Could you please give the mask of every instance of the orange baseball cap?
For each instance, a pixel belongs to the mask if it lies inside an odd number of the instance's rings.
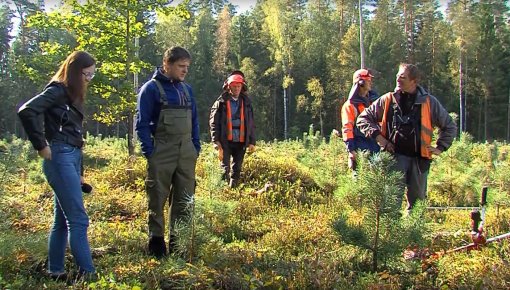
[[[354,71],[353,78],[353,82],[355,83],[359,81],[360,80],[369,80],[374,76],[372,75],[371,75],[369,70],[365,69],[360,69],[355,72]]]
[[[232,74],[234,75],[229,76],[227,80],[227,84],[230,85],[232,83],[238,83],[245,84],[244,79],[241,75],[237,74]]]

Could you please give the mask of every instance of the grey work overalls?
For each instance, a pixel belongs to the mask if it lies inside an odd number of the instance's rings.
[[[178,91],[181,101],[181,106],[169,105],[163,88],[157,80],[153,79],[159,90],[162,105],[154,138],[154,152],[148,159],[148,175],[146,181],[146,188],[148,200],[149,216],[148,226],[150,236],[163,237],[165,229],[164,208],[167,198],[169,203],[170,219],[170,234],[173,234],[174,226],[177,220],[184,218],[188,215],[187,208],[193,201],[195,190],[195,168],[197,157],[197,153],[191,139],[192,127],[192,113],[191,100],[187,88],[181,84],[185,92],[185,96],[182,96],[182,92]]]

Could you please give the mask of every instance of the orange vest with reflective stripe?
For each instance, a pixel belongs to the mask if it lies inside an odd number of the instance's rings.
[[[245,123],[244,108],[244,104],[243,100],[239,97],[240,122],[240,129],[239,142],[245,142]],[[232,141],[233,139],[233,134],[232,115],[230,101],[230,99],[226,101],[227,123],[227,140]]]
[[[348,105],[353,110],[346,110],[345,112],[342,105],[340,112],[342,123],[342,135],[344,141],[355,138],[354,132],[356,129],[356,121],[359,114],[365,110],[366,106],[362,103],[353,104],[349,101],[344,105]]]
[[[430,111],[430,98],[427,94],[425,102],[420,104],[421,106],[420,131],[420,156],[424,158],[431,159],[432,157],[430,152],[427,147],[431,145],[433,132],[431,115]],[[381,135],[386,138],[388,138],[387,125],[387,117],[391,102],[396,102],[393,93],[389,93],[383,96],[385,102],[383,116],[382,120],[380,124],[381,130]]]

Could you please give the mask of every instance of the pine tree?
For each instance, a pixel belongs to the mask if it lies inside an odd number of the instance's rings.
[[[405,248],[411,244],[422,244],[422,236],[425,229],[423,215],[424,207],[420,205],[415,207],[409,216],[402,216],[401,211],[402,200],[404,189],[402,173],[395,170],[396,164],[393,156],[384,152],[369,157],[368,153],[360,154],[357,177],[348,188],[351,190],[342,198],[347,209],[337,221],[335,227],[344,242],[369,250],[372,254],[372,271],[377,271],[381,262],[388,262],[395,261]]]

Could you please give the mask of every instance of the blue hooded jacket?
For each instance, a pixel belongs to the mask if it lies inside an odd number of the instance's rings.
[[[147,81],[141,88],[138,94],[137,109],[135,128],[138,137],[141,143],[142,153],[147,157],[151,156],[154,148],[152,138],[154,135],[159,118],[161,108],[160,93],[156,83],[152,81]],[[161,72],[161,68],[157,67],[152,77],[156,79],[161,83],[165,91],[169,105],[180,105],[179,91],[181,95],[185,94],[184,90],[182,86],[187,86],[191,98],[192,114],[192,141],[198,154],[201,149],[199,134],[199,125],[198,121],[196,103],[191,87],[186,83],[171,79],[167,77]]]

